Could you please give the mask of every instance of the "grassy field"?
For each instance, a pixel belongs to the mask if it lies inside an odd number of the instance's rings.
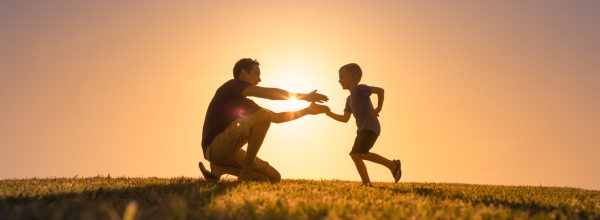
[[[0,219],[29,219],[33,218],[52,219],[76,218],[81,219],[196,219],[204,218],[217,219],[281,219],[285,218],[304,219],[346,219],[350,218],[375,219],[484,218],[502,219],[509,218],[571,219],[600,219],[600,192],[573,188],[562,188],[531,186],[504,186],[430,183],[375,183],[375,187],[363,187],[357,182],[338,181],[284,180],[280,184],[227,182],[210,183],[201,179],[187,178],[122,178],[96,177],[92,178],[75,178],[0,180]]]

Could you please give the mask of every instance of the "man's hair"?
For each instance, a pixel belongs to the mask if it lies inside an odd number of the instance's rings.
[[[348,71],[351,74],[358,78],[359,82],[362,76],[362,71],[359,65],[355,63],[348,63],[350,64],[343,65],[339,70],[339,71],[344,70]]]
[[[249,71],[251,71],[252,67],[255,65],[259,65],[259,62],[255,59],[247,58],[243,58],[236,62],[233,69],[233,73],[234,79],[238,79],[242,69]]]

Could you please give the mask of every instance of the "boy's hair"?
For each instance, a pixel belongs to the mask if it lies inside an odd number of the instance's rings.
[[[259,62],[255,59],[247,58],[243,58],[236,62],[233,69],[233,73],[234,79],[238,79],[242,69],[249,71],[251,71],[252,67],[255,65],[259,65]]]
[[[359,65],[355,63],[348,63],[350,64],[343,65],[339,70],[339,71],[344,70],[348,71],[351,74],[358,78],[359,82],[362,76],[362,71]]]

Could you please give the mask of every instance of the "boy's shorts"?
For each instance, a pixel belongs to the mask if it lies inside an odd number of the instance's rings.
[[[370,130],[365,129],[363,130],[362,130],[358,133],[353,145],[352,149],[351,154],[364,154],[369,153],[370,150],[374,145],[379,135],[374,132]]]

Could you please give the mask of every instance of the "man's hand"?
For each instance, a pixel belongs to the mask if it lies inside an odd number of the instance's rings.
[[[330,108],[328,106],[317,104],[313,102],[307,109],[308,109],[310,114],[320,114],[325,113],[330,111]]]
[[[315,90],[307,94],[302,94],[297,96],[297,97],[299,100],[303,100],[314,103],[317,102],[321,103],[325,101],[328,101],[328,97],[322,94],[315,92],[318,90]]]

